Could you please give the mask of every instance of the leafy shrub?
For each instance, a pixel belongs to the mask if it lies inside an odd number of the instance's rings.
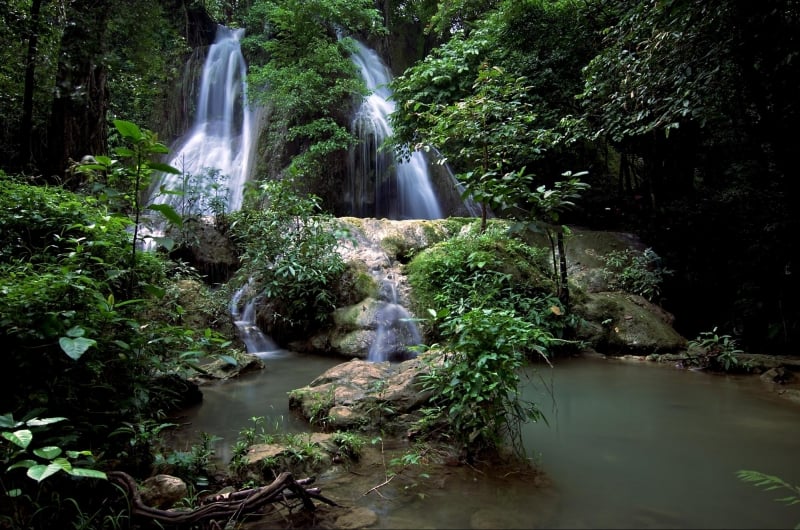
[[[490,226],[483,234],[469,234],[455,237],[437,244],[420,253],[405,267],[413,292],[413,309],[418,314],[425,314],[430,310],[447,313],[463,313],[475,308],[505,308],[549,331],[556,337],[564,337],[572,322],[556,296],[556,286],[549,272],[548,251],[528,245],[506,234],[502,228]],[[441,331],[434,320],[426,325],[435,327],[427,330],[433,341],[441,338]]]
[[[268,300],[270,307],[270,334],[281,340],[302,334],[312,325],[325,319],[335,306],[337,296],[335,286],[347,267],[336,249],[338,241],[330,229],[330,217],[320,214],[320,200],[314,196],[301,197],[294,193],[291,179],[264,183],[259,189],[260,198],[265,204],[263,208],[244,210],[232,215],[231,229],[233,238],[240,250],[244,267],[239,273],[242,284],[252,278],[257,292]]]
[[[426,412],[426,422],[435,423],[435,418],[447,418],[449,436],[472,455],[484,449],[499,449],[508,440],[519,455],[524,453],[520,428],[523,423],[543,419],[543,414],[535,403],[521,400],[518,394],[519,372],[526,358],[524,353],[531,348],[539,350],[543,356],[551,338],[548,333],[506,309],[474,309],[444,321],[445,335],[449,343],[442,363],[431,363],[429,374],[422,376],[423,388],[433,394],[433,407]]]
[[[544,419],[537,405],[518,398],[519,370],[530,356],[547,359],[556,345],[566,343],[561,338],[573,324],[555,294],[556,287],[549,272],[548,251],[529,246],[492,225],[483,233],[461,235],[433,246],[417,255],[406,267],[413,290],[416,310],[433,316],[430,333],[444,343],[439,348],[445,353],[430,364],[429,374],[423,377],[423,387],[435,397],[418,428],[430,431],[444,425],[444,435],[451,438],[471,456],[485,449],[498,449],[510,441],[516,454],[525,453],[521,441],[521,426],[524,422]]]
[[[737,370],[748,371],[751,366],[746,362],[741,361],[738,356],[744,352],[737,347],[737,341],[727,334],[719,334],[716,327],[709,331],[699,333],[697,338],[688,342],[688,354],[689,363],[696,367],[728,372]]]
[[[650,247],[640,253],[631,249],[626,249],[622,251],[613,251],[599,258],[606,264],[603,271],[611,290],[620,290],[639,295],[650,301],[657,301],[661,295],[661,286],[665,276],[672,274],[672,270],[663,267],[661,259]]]

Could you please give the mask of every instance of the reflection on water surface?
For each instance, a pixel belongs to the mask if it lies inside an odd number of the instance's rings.
[[[526,385],[524,396],[539,402],[549,421],[525,426],[526,446],[543,475],[444,467],[431,471],[431,478],[414,478],[411,472],[376,493],[363,494],[386,478],[380,458],[363,464],[356,473],[320,478],[323,493],[347,505],[367,506],[379,515],[378,528],[793,528],[800,520],[800,506],[788,507],[773,500],[783,492],[767,492],[736,479],[736,470],[752,468],[800,485],[800,407],[764,391],[756,377],[717,376],[678,370],[668,366],[589,358],[559,360],[554,367],[538,366]],[[189,425],[181,433],[189,439],[204,431],[224,438],[217,448],[218,456],[226,458],[239,430],[249,425],[252,417],[265,416],[267,426],[297,432],[307,427],[289,412],[286,392],[303,386],[339,361],[291,354],[267,360],[265,371],[204,390],[204,404],[185,413]]]

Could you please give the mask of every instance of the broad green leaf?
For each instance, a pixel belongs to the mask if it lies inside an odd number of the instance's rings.
[[[135,124],[131,122],[117,119],[113,122],[115,127],[120,133],[123,137],[131,139],[137,141],[142,139],[143,135],[139,127]]]
[[[27,421],[24,423],[29,427],[40,427],[43,425],[49,425],[52,423],[58,423],[59,421],[63,421],[68,419],[62,416],[56,416],[52,418],[34,418]]]
[[[30,467],[27,472],[27,476],[36,481],[39,482],[56,473],[63,470],[61,465],[54,463],[47,465],[43,465],[41,464]]]
[[[78,468],[74,467],[67,471],[70,475],[74,476],[94,478],[103,479],[107,479],[107,475],[104,472],[97,470],[85,468]]]
[[[172,174],[181,174],[181,171],[174,167],[170,165],[162,163],[156,162],[150,162],[149,165],[151,169],[162,172]],[[161,152],[169,152],[167,150]]]
[[[133,157],[135,154],[135,152],[129,148],[125,147],[118,147],[114,149],[115,154],[120,157],[124,158],[125,157]]]
[[[68,450],[66,453],[68,457],[73,459],[77,458],[81,456],[92,456],[92,452],[88,450],[77,451],[73,450]]]
[[[164,204],[154,204],[147,207],[150,208],[148,209],[161,213],[166,219],[177,227],[181,227],[183,223],[181,217],[170,205]]]
[[[168,252],[172,251],[175,245],[175,242],[173,238],[165,237],[152,237],[153,241],[154,241],[159,245],[163,246]]]
[[[27,459],[16,462],[7,468],[7,471],[18,468],[29,468],[35,465],[39,465],[37,461],[29,459]]]
[[[73,326],[75,327],[70,328],[66,333],[68,337],[70,337],[75,338],[84,336],[85,332],[85,331],[82,327],[78,326]]]
[[[14,428],[23,424],[20,422],[16,422],[13,418],[13,416],[10,412],[6,414],[0,415],[0,428]]]
[[[62,451],[61,447],[53,446],[45,446],[47,447],[38,448],[33,450],[33,453],[37,456],[44,459],[51,460],[61,455]]]
[[[32,431],[25,429],[12,432],[2,432],[2,437],[18,446],[23,449],[26,449],[32,440],[33,436]]]
[[[68,356],[74,360],[78,360],[90,347],[96,345],[96,341],[95,340],[82,337],[71,339],[67,337],[61,337],[59,340],[59,344],[62,349]]]
[[[229,364],[233,366],[237,366],[239,364],[238,363],[235,358],[232,357],[227,355],[220,355],[219,358]]]

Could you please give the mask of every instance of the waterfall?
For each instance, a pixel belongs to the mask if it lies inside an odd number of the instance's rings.
[[[367,360],[373,362],[380,362],[389,360],[396,361],[415,357],[415,353],[408,348],[422,343],[422,337],[410,314],[398,301],[396,286],[390,277],[382,279],[379,298],[382,303],[376,314],[377,327],[375,337],[368,352]]]
[[[253,280],[251,280],[238,290],[231,299],[230,311],[242,342],[245,344],[246,351],[250,354],[262,358],[274,357],[283,355],[287,352],[282,349],[270,338],[263,333],[256,323],[256,309],[260,298],[251,294]]]
[[[168,164],[182,171],[181,175],[162,174],[150,188],[150,204],[170,204],[179,215],[208,215],[224,208],[224,213],[241,209],[244,185],[250,174],[256,121],[247,101],[246,66],[240,47],[240,40],[245,30],[217,26],[215,41],[209,48],[202,73],[193,126],[170,150],[174,155]]]
[[[352,130],[359,140],[359,144],[350,151],[348,165],[348,176],[343,195],[344,206],[355,216],[397,219],[442,219],[442,211],[432,186],[427,163],[422,153],[414,151],[409,161],[397,160],[392,153],[381,149],[384,140],[392,134],[388,116],[396,109],[388,85],[393,77],[375,51],[356,41],[357,50],[351,57],[371,93],[364,101],[353,117]]]

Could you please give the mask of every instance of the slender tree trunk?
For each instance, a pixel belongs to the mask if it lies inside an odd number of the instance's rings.
[[[564,230],[563,226],[557,226],[557,242],[559,257],[559,264],[560,276],[559,285],[559,299],[566,308],[570,300],[570,296],[568,282],[568,274],[566,257],[564,239]]]
[[[20,162],[23,168],[31,164],[32,150],[31,143],[32,139],[33,103],[36,63],[38,51],[38,40],[40,28],[39,24],[42,0],[33,0],[30,9],[30,32],[28,38],[28,47],[25,64],[24,87],[20,128],[18,137],[20,141]]]
[[[112,0],[75,0],[71,5],[67,27],[62,37],[59,57],[50,127],[49,146],[50,159],[43,164],[50,176],[61,177],[71,165],[86,155],[105,154],[107,138],[106,116],[108,107],[105,58],[107,25]]]

